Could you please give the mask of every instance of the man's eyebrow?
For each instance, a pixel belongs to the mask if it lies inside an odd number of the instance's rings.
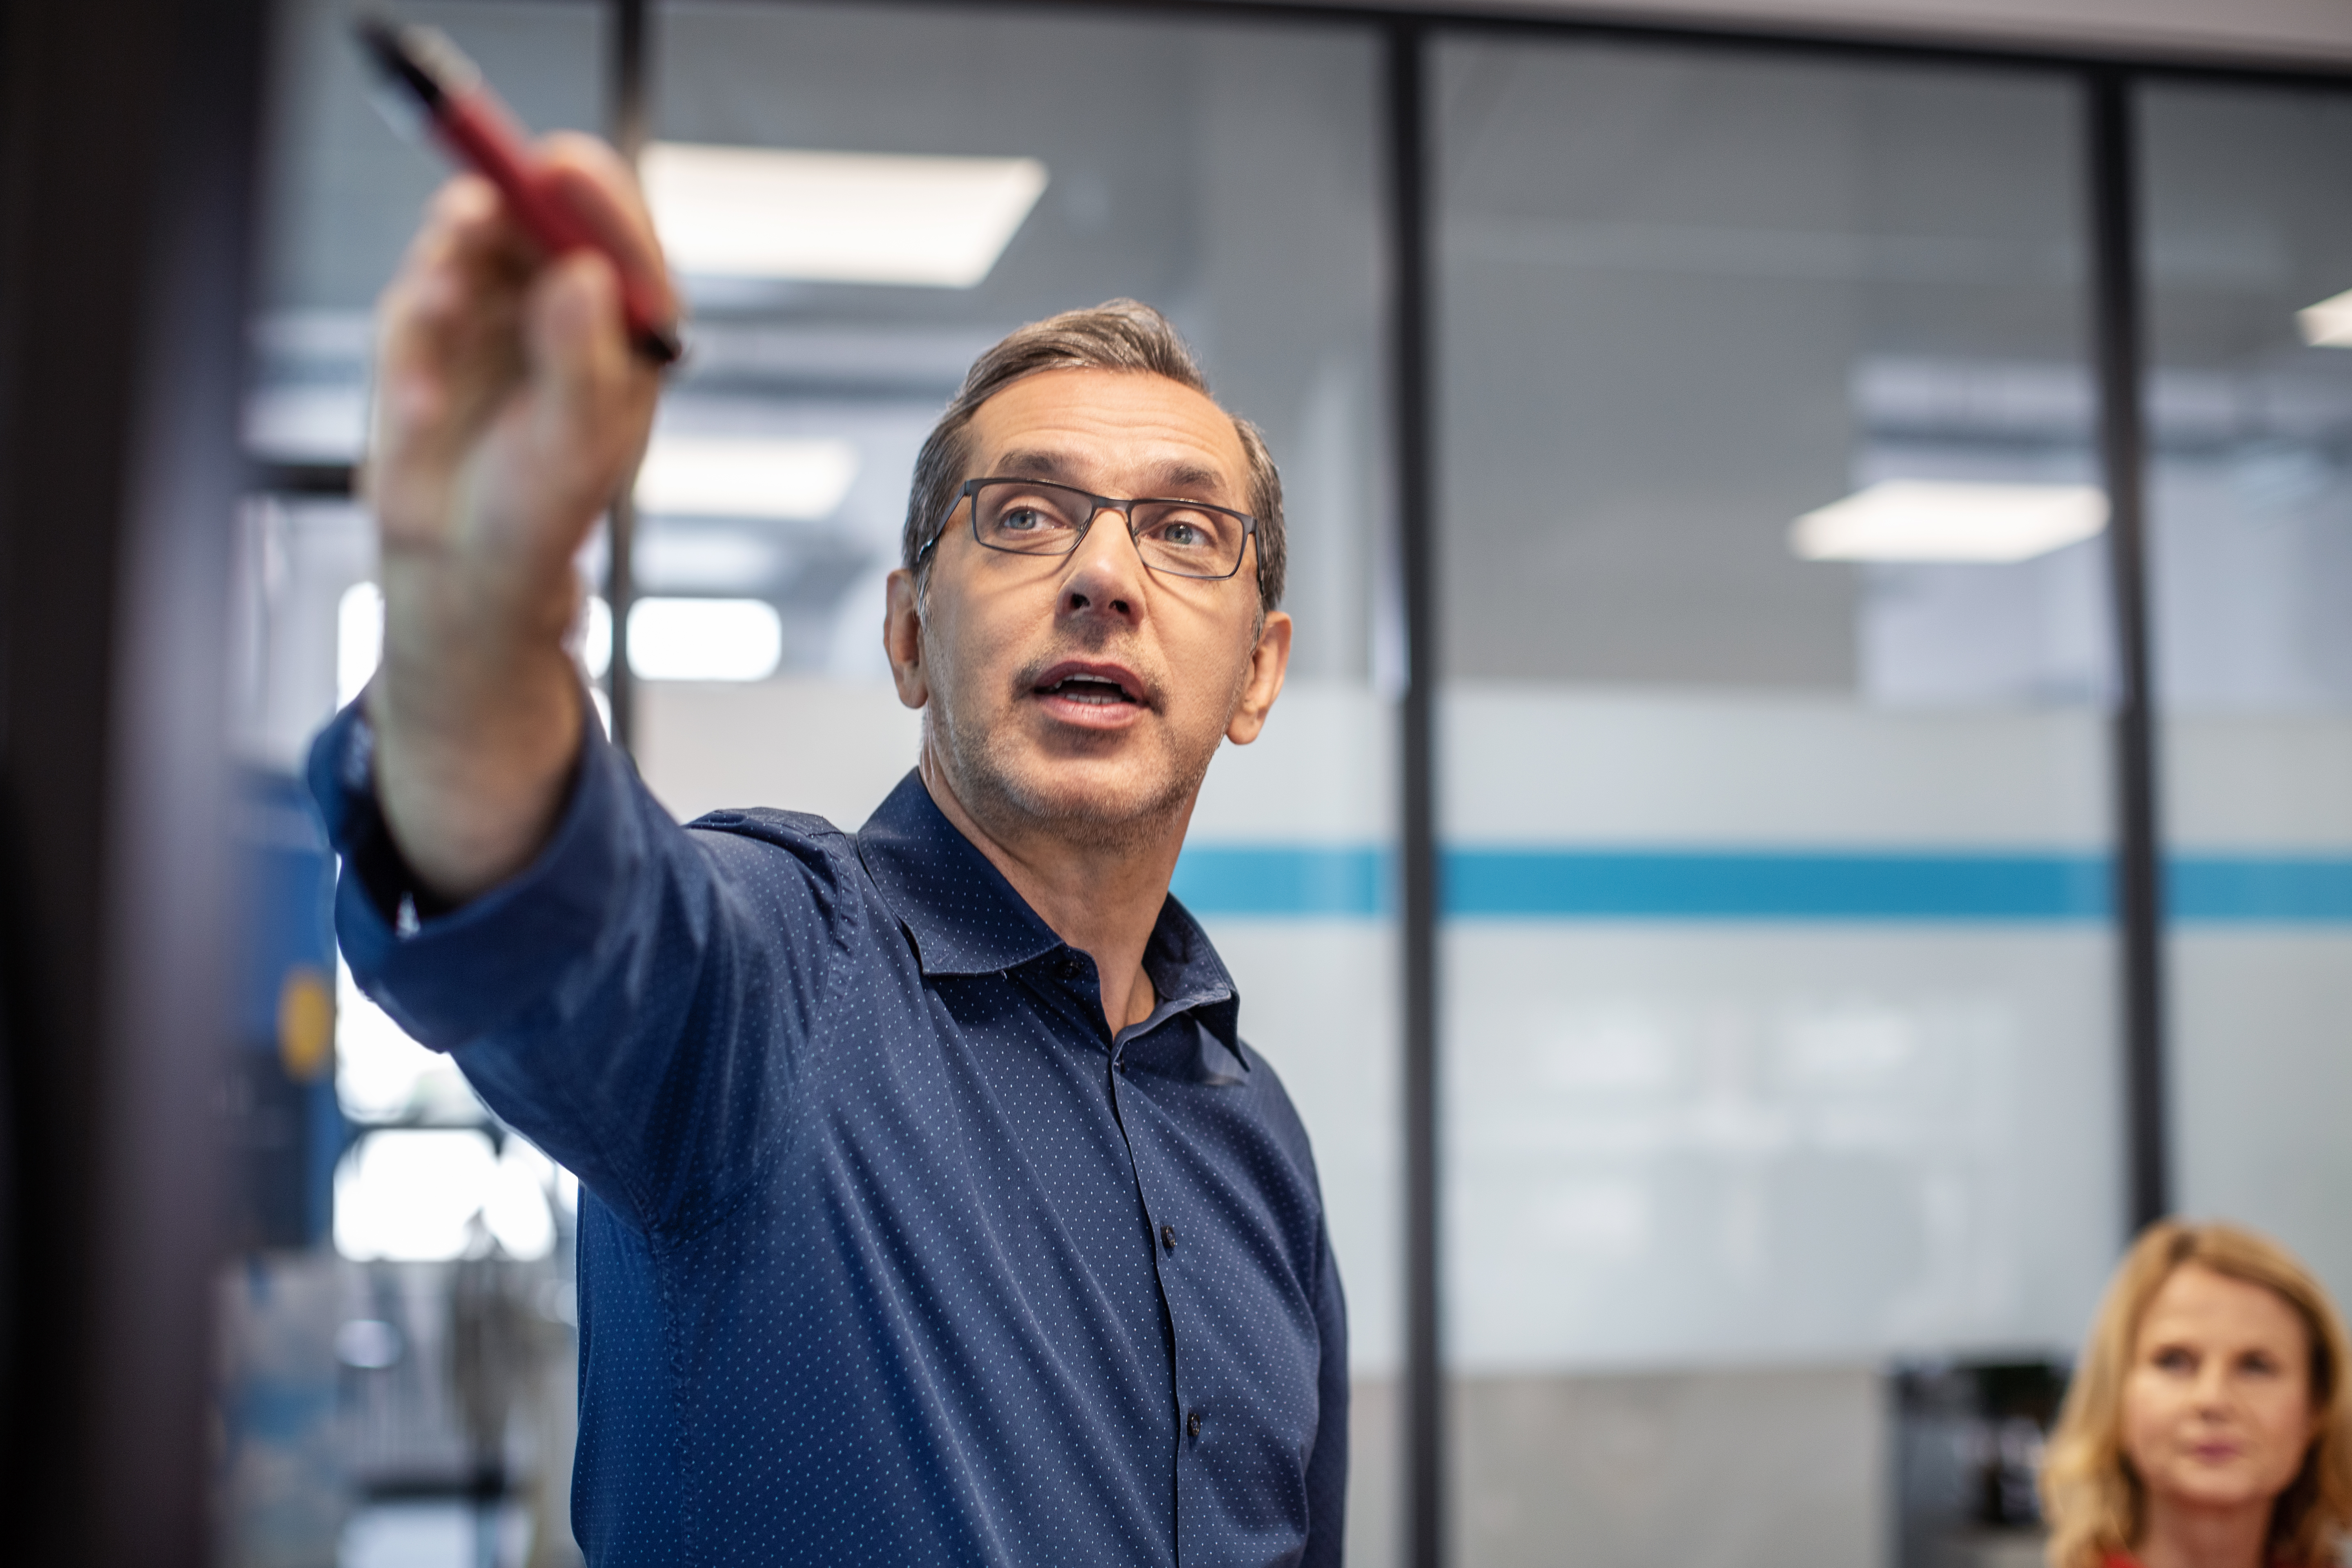
[[[1047,448],[1018,448],[1000,456],[991,466],[991,472],[1009,478],[1031,478],[1069,484],[1084,489],[1074,478],[1082,465],[1068,454]],[[1204,499],[1224,482],[1224,476],[1219,469],[1178,459],[1153,470],[1144,493],[1153,496],[1181,499]]]
[[[1009,477],[1016,477],[1057,479],[1072,472],[1076,466],[1066,455],[1048,449],[1027,448],[1014,450],[1000,457],[992,466],[992,471]]]
[[[1179,463],[1158,470],[1152,487],[1159,494],[1181,499],[1200,499],[1200,492],[1213,491],[1222,483],[1223,476],[1216,470],[1198,465]]]

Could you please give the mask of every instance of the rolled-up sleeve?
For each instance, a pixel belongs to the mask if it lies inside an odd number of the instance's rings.
[[[534,861],[504,884],[445,913],[425,911],[383,819],[373,787],[373,732],[356,706],[339,715],[314,744],[308,775],[342,866],[334,901],[337,936],[358,984],[419,1043],[454,1055],[477,1091],[498,1114],[572,1170],[626,1224],[642,1231],[690,1226],[751,1174],[761,1121],[791,1088],[855,899],[845,900],[839,864],[848,841],[810,818],[811,832],[758,837],[681,829],[644,787],[627,759],[590,723],[557,827]]]

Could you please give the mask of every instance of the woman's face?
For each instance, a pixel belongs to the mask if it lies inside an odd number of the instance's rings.
[[[2143,1320],[2123,1392],[2122,1432],[2125,1451],[2154,1500],[2196,1509],[2226,1509],[2269,1501],[2294,1481],[2314,1435],[2308,1335],[2297,1313],[2273,1291],[2191,1264],[2177,1268],[2155,1296]]]

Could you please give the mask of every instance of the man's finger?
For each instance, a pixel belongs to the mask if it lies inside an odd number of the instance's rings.
[[[379,316],[379,363],[395,376],[415,371],[446,372],[451,361],[502,330],[511,331],[515,298],[538,259],[527,237],[505,212],[494,188],[478,177],[462,176],[446,184],[428,208],[426,220],[384,296]]]
[[[611,263],[602,256],[584,253],[559,259],[535,283],[526,301],[524,333],[533,395],[532,437],[551,481],[560,476],[581,484],[581,492],[558,504],[558,510],[600,511],[635,456],[628,436],[658,382],[630,351],[619,326],[618,279]]]
[[[630,280],[649,289],[661,303],[665,320],[676,317],[677,299],[650,216],[635,176],[613,149],[598,140],[575,133],[558,133],[544,139],[539,147],[545,191],[594,237]]]
[[[478,175],[460,174],[446,182],[427,206],[425,219],[403,262],[402,274],[409,277],[450,270],[484,288],[520,286],[544,258],[527,231],[514,220],[493,185]]]
[[[448,468],[487,410],[520,375],[521,356],[515,329],[523,289],[541,258],[488,181],[464,174],[446,184],[427,207],[425,222],[379,304],[376,389],[372,415],[365,489],[389,525],[401,526],[434,510]]]

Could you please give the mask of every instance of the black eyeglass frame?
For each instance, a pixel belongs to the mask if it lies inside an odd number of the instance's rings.
[[[1260,521],[1255,515],[1189,498],[1169,497],[1113,498],[1097,494],[1057,481],[1011,476],[982,476],[966,480],[939,527],[917,553],[916,562],[919,566],[950,530],[956,510],[965,510],[975,543],[982,548],[1013,555],[1054,559],[1076,553],[1102,511],[1117,511],[1125,518],[1131,542],[1136,542],[1134,509],[1142,505],[1171,505],[1191,507],[1239,520],[1244,526],[1243,541],[1233,565],[1226,572],[1212,575],[1174,571],[1154,564],[1138,550],[1146,568],[1163,575],[1203,582],[1229,581],[1237,575],[1247,558]],[[1073,531],[1068,549],[1055,551],[1022,551],[992,544],[981,536],[975,496],[982,488],[995,484],[1021,484],[1041,486],[1075,496],[1090,503],[1087,517]]]

